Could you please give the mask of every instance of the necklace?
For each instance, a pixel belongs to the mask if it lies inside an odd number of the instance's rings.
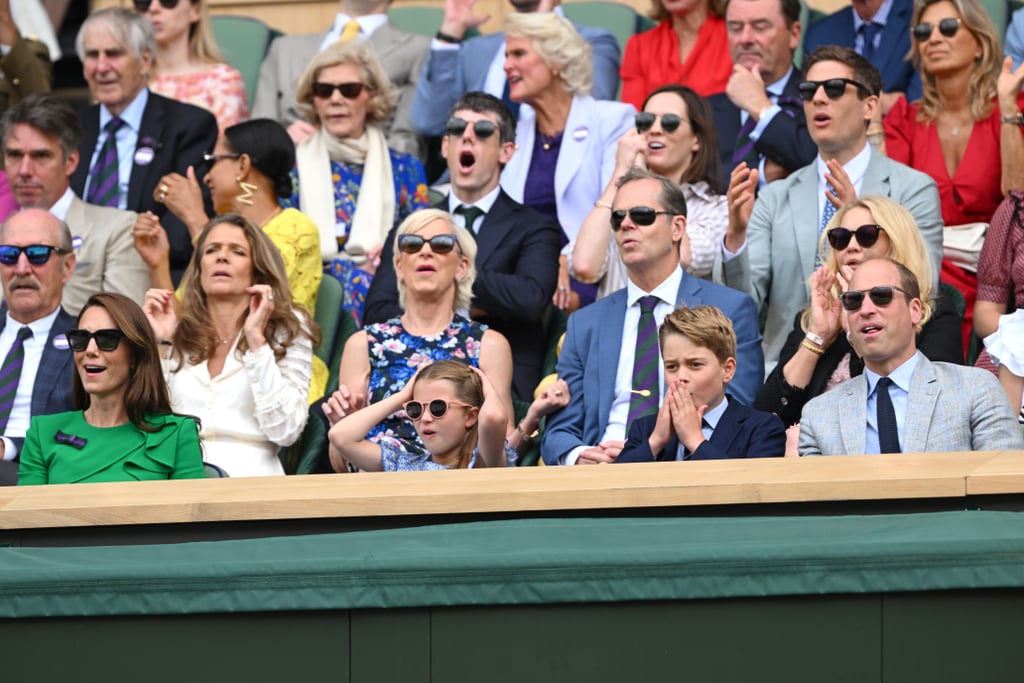
[[[283,207],[278,206],[259,224],[261,228],[262,227],[266,226],[270,221],[278,215],[283,212]]]
[[[564,131],[559,131],[552,135],[546,135],[538,130],[538,134],[543,150],[548,151],[555,147],[559,147]]]
[[[215,338],[220,345],[226,345],[232,342],[238,335],[237,331],[234,335],[224,338],[220,337],[219,334],[215,333]]]

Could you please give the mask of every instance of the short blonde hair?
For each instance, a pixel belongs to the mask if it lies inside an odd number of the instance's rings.
[[[348,42],[337,44],[316,55],[308,65],[298,82],[296,96],[298,109],[311,124],[320,125],[313,103],[312,85],[318,78],[323,69],[343,64],[353,64],[359,66],[363,71],[362,81],[370,93],[367,105],[367,116],[366,120],[368,124],[380,124],[388,121],[399,94],[393,87],[387,74],[367,42],[362,39]]]
[[[393,262],[397,274],[399,262],[403,254],[399,247],[399,239],[401,235],[416,233],[434,221],[443,221],[455,236],[459,253],[468,260],[469,267],[465,276],[457,282],[453,310],[468,310],[472,299],[472,289],[476,275],[475,258],[477,254],[477,246],[475,238],[463,227],[457,225],[449,213],[438,209],[427,208],[416,211],[408,216],[397,228],[393,248]],[[402,278],[396,277],[399,296],[399,303],[403,310],[406,308],[406,288]]]
[[[542,61],[557,74],[566,91],[574,95],[589,95],[593,87],[593,68],[591,47],[579,34],[569,20],[554,13],[514,13],[505,18],[505,35],[525,38],[531,41]]]

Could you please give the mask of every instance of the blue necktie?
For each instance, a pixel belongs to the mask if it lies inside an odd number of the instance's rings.
[[[873,22],[867,22],[861,26],[859,31],[863,38],[862,56],[870,62],[874,63],[876,52],[875,39],[884,27]]]
[[[898,430],[894,407],[888,389],[893,383],[889,377],[881,377],[877,383],[876,394],[876,414],[880,453],[897,453],[901,452],[898,434]]]
[[[118,154],[116,142],[116,132],[124,123],[121,119],[114,117],[103,127],[106,137],[101,148],[96,161],[89,174],[89,186],[86,201],[91,204],[114,207],[118,207],[119,183]]]

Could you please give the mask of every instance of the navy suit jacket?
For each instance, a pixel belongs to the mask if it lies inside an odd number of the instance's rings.
[[[549,220],[532,209],[512,200],[504,191],[500,191],[496,201],[478,226],[476,266],[477,274],[474,282],[472,308],[482,310],[487,315],[473,315],[474,319],[503,334],[510,343],[513,359],[513,397],[530,402],[539,378],[546,350],[544,336],[540,334],[541,324],[557,283],[558,261],[561,243],[561,231]],[[365,302],[363,324],[382,322],[401,315],[393,258],[396,227],[393,228],[384,242],[380,265],[374,277]],[[448,198],[433,207],[448,211]]]
[[[780,165],[788,172],[792,172],[810,163],[817,156],[817,147],[809,135],[802,102],[796,87],[803,78],[802,71],[795,66],[777,103],[782,109],[769,123],[754,145],[759,157],[764,157]],[[719,189],[723,192],[727,189],[731,172],[735,166],[732,160],[735,143],[741,128],[741,110],[733,104],[725,93],[717,93],[708,99],[712,112],[715,128],[717,132],[722,175],[719,182]]]
[[[69,348],[57,349],[53,342],[55,337],[75,327],[76,319],[60,308],[52,326],[43,351],[32,392],[31,409],[32,416],[65,412],[73,409],[71,393],[74,368],[73,352]],[[0,332],[4,329],[6,322],[6,304],[0,310]],[[14,442],[20,451],[24,441],[23,437],[8,437]]]
[[[883,91],[888,92],[905,92],[909,103],[921,98],[922,90],[919,73],[905,57],[911,49],[910,24],[913,13],[913,0],[895,0],[881,35],[873,63],[879,70],[883,79]],[[854,49],[855,40],[853,8],[848,6],[811,24],[805,33],[804,50],[807,55],[821,45],[837,45]]]
[[[607,297],[577,311],[569,317],[567,330],[556,372],[569,386],[571,400],[567,406],[549,417],[540,452],[547,464],[557,464],[562,456],[581,446],[592,446],[599,443],[607,427],[614,396],[626,309],[627,289],[623,288]],[[738,401],[749,406],[764,381],[763,355],[756,306],[748,294],[690,276],[684,272],[676,300],[677,305],[696,306],[704,304],[718,307],[732,322],[737,338],[737,372],[729,388]]]
[[[705,440],[686,460],[700,460],[757,457],[782,457],[785,452],[786,438],[785,429],[779,417],[773,414],[755,410],[731,399],[709,439]],[[675,461],[679,443],[678,435],[673,433],[664,449],[655,456],[651,452],[648,440],[654,429],[658,415],[652,414],[635,421],[630,428],[626,443],[615,463],[630,462]]]
[[[194,166],[198,177],[202,175],[203,154],[213,150],[218,134],[218,126],[212,114],[204,109],[172,100],[150,92],[141,122],[138,138],[140,142],[147,138],[156,143],[154,159],[147,165],[134,164],[130,178],[126,210],[140,212],[151,211],[157,215],[168,236],[170,244],[170,266],[176,282],[187,265],[192,252],[191,238],[187,228],[165,205],[155,201],[153,194],[158,182],[164,175],[174,172],[185,175],[189,165]],[[71,186],[77,195],[84,198],[90,163],[99,137],[99,105],[93,105],[80,111],[79,116],[82,127],[82,137],[79,148],[80,162],[71,179]],[[207,215],[213,213],[207,188],[201,183]]]

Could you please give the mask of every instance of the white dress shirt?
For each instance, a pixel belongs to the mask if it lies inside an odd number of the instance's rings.
[[[31,418],[31,401],[39,365],[52,327],[59,312],[59,308],[48,315],[27,324],[34,334],[23,342],[24,354],[23,366],[10,416],[3,435],[4,449],[3,460],[13,460],[19,451],[14,443],[9,437],[25,437]],[[0,334],[0,365],[6,357],[14,343],[19,329],[25,325],[14,320],[7,311],[5,327]]]
[[[354,19],[360,26],[359,38],[368,38],[375,31],[387,22],[388,18],[386,14],[371,14],[353,18],[346,14],[342,13],[338,13],[332,26],[325,36],[320,47],[320,51],[325,50],[335,44],[341,36],[345,25]]]

